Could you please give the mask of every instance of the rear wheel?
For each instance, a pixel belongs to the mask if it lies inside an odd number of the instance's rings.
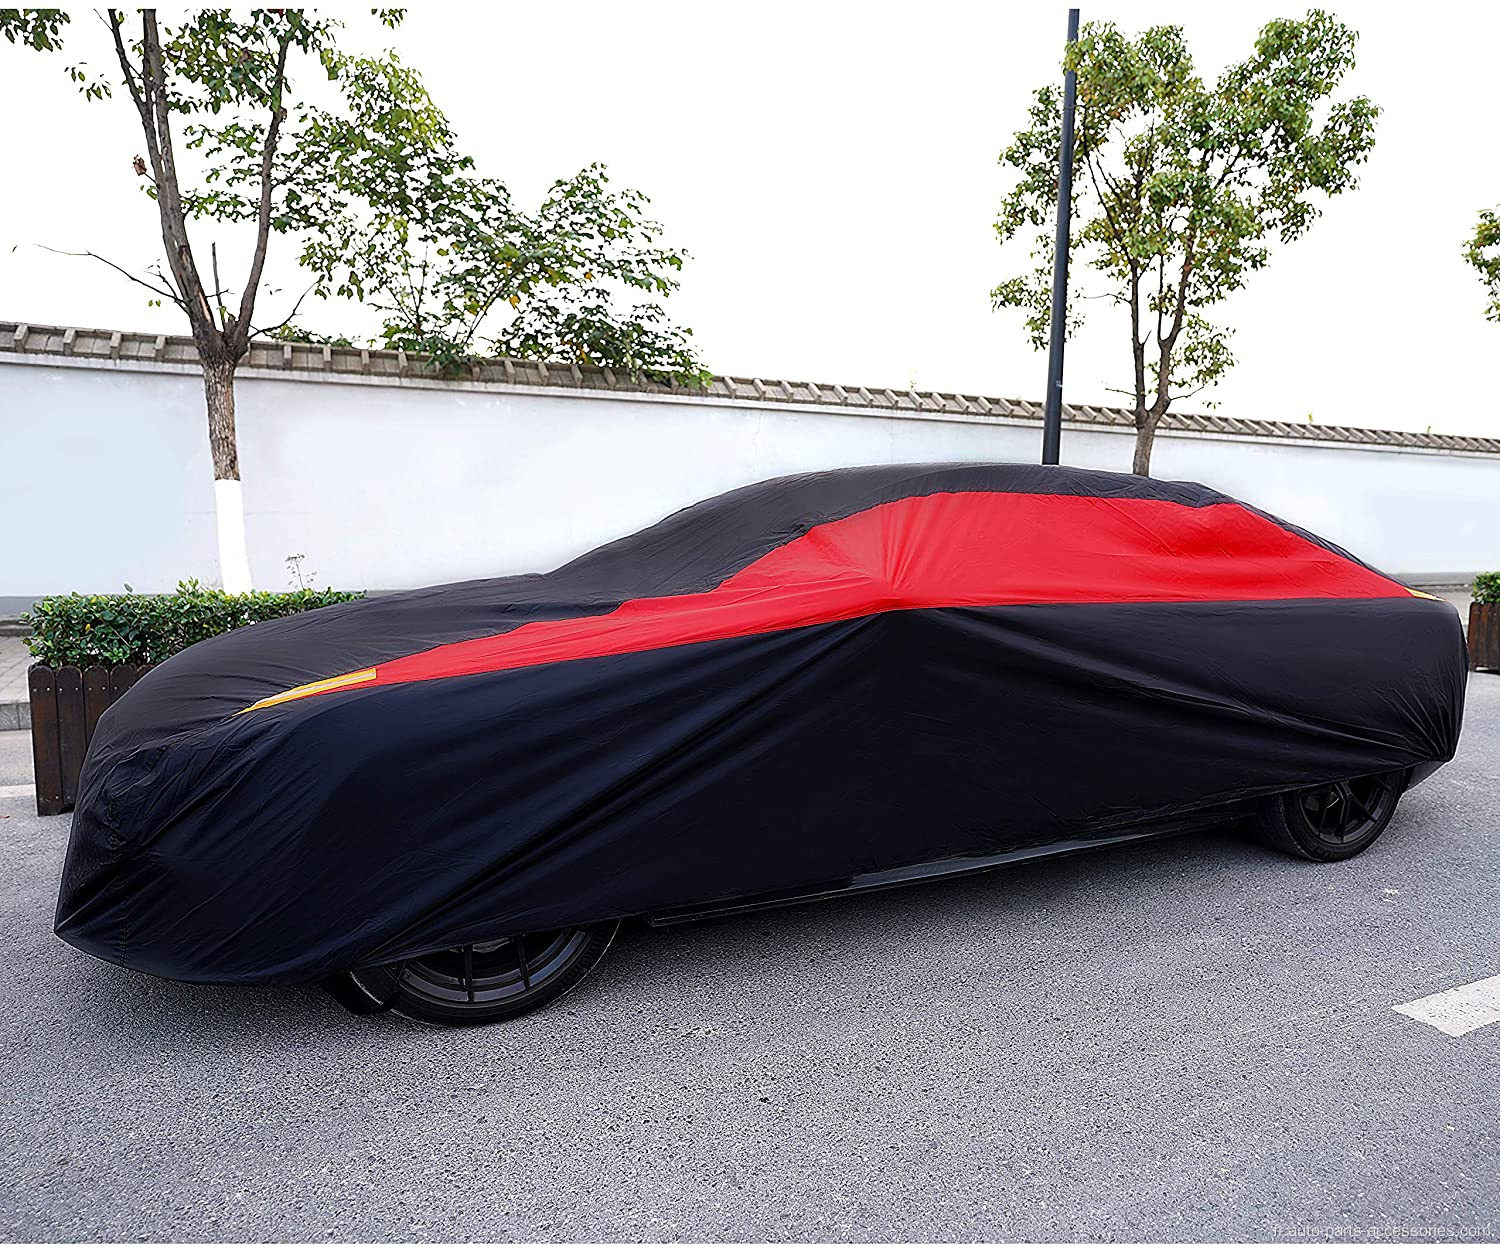
[[[496,1022],[541,1008],[573,989],[604,956],[619,928],[619,920],[600,924],[476,943],[445,950],[377,968],[348,973],[329,989],[349,1006],[350,990],[368,1000],[371,1009],[386,1005],[401,1015],[431,1023],[457,1025]]]
[[[1274,796],[1263,801],[1256,817],[1256,831],[1263,841],[1294,856],[1322,863],[1349,859],[1371,845],[1390,822],[1406,783],[1406,771],[1397,771]]]

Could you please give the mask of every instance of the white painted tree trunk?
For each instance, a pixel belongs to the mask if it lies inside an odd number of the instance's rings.
[[[237,594],[249,592],[253,587],[248,557],[241,483],[237,480],[217,479],[214,484],[215,492],[219,567],[222,586],[226,592]]]
[[[203,355],[203,377],[207,404],[208,430],[214,475],[220,579],[225,592],[248,593],[253,587],[247,549],[243,500],[238,463],[234,395],[234,362],[222,359],[212,360]]]

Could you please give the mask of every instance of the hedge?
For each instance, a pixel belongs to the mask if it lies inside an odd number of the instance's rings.
[[[1495,604],[1500,603],[1500,572],[1478,573],[1473,584],[1472,593],[1474,602],[1484,604]]]
[[[39,599],[19,622],[32,630],[25,644],[37,660],[52,667],[157,663],[201,640],[249,624],[362,598],[363,592],[301,590],[290,592],[254,592],[236,595],[186,580],[171,594],[58,595]]]

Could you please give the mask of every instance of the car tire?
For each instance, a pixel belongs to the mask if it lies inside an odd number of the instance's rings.
[[[336,998],[360,1014],[388,1008],[408,1018],[439,1025],[475,1025],[510,1019],[546,1007],[574,989],[605,956],[621,924],[617,921],[477,943],[432,953],[389,965],[346,973],[324,984]]]
[[[1254,832],[1261,841],[1294,857],[1319,862],[1334,862],[1348,859],[1368,848],[1388,826],[1406,786],[1407,772],[1402,770],[1275,795],[1262,801],[1254,818]]]

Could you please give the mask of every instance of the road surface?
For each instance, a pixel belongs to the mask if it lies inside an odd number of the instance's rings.
[[[69,817],[39,819],[20,787],[30,778],[26,734],[0,734],[0,835],[8,882],[0,899],[0,1089],[0,1232],[9,1240],[438,1240],[1493,1239],[1500,1237],[1500,1023],[1451,1035],[1408,1004],[1500,973],[1500,676],[1474,675],[1461,757],[1409,797],[1380,844],[1347,865],[1302,864],[1226,834],[1205,834],[953,882],[670,930],[629,929],[592,980],[554,1009],[507,1026],[442,1032],[388,1017],[352,1019],[314,989],[253,990],[173,985],[92,961],[52,937],[49,918]]]

